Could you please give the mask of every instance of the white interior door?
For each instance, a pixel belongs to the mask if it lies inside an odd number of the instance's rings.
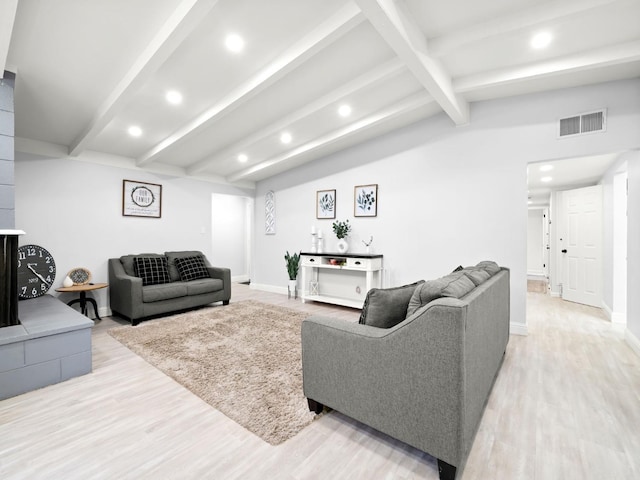
[[[565,220],[565,234],[562,240],[563,268],[563,277],[562,298],[566,300],[598,307],[602,306],[602,190],[600,184],[592,187],[587,187],[563,192],[563,204]]]

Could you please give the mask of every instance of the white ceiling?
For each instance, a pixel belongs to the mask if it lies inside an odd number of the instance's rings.
[[[5,69],[16,72],[16,148],[36,154],[48,146],[80,158],[93,151],[140,168],[247,186],[260,180],[406,124],[443,112],[458,126],[469,122],[469,103],[479,100],[640,76],[640,0],[396,0],[217,0],[3,0],[0,4],[0,73]],[[554,37],[548,49],[534,50],[529,46],[533,34],[546,30]],[[223,42],[230,32],[243,36],[245,49],[237,54],[227,50]],[[183,93],[183,103],[170,106],[163,97],[169,89]],[[348,103],[353,110],[349,117],[338,116],[337,108]],[[126,132],[131,125],[138,125],[144,133],[135,139]],[[283,131],[291,132],[292,142],[285,146],[278,140]],[[238,162],[240,152],[248,156],[247,163]]]

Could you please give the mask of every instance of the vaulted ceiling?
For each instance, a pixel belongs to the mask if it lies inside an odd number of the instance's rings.
[[[16,149],[33,153],[50,150],[81,159],[89,155],[138,168],[248,186],[260,180],[418,120],[444,112],[455,126],[469,123],[469,106],[474,101],[640,76],[640,0],[353,0],[3,0],[0,4],[0,70],[16,72]],[[532,48],[531,41],[538,33],[548,33],[550,42],[546,48]],[[230,50],[225,44],[231,35],[243,46],[237,51]],[[177,104],[166,100],[167,92],[178,92],[182,98]],[[138,137],[128,133],[131,126],[139,127]]]

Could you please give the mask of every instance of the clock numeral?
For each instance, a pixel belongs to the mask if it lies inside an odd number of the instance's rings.
[[[19,260],[24,260],[26,259],[26,255],[24,251],[20,251],[19,254]]]
[[[55,267],[51,266],[49,266],[49,273],[54,273],[55,271]]]
[[[31,247],[29,248],[27,248],[27,256],[35,256],[36,254],[36,249]]]
[[[26,286],[22,286],[24,287],[21,287],[21,294],[24,295],[26,294],[27,287]]]
[[[34,287],[31,292],[31,294],[34,296],[38,294],[36,293],[38,293],[36,288]]]
[[[45,261],[47,264],[51,263],[51,257],[49,256],[48,255],[45,259]]]

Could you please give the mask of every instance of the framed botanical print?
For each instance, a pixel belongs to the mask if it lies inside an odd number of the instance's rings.
[[[370,185],[366,185],[356,186],[354,189],[354,217],[373,217],[377,216],[378,196],[378,184],[372,184]]]
[[[123,189],[122,212],[122,216],[129,216],[161,218],[162,194],[162,185],[129,180],[123,180]]]
[[[316,217],[319,219],[336,219],[336,189],[333,190],[325,190],[317,191],[316,198]]]

